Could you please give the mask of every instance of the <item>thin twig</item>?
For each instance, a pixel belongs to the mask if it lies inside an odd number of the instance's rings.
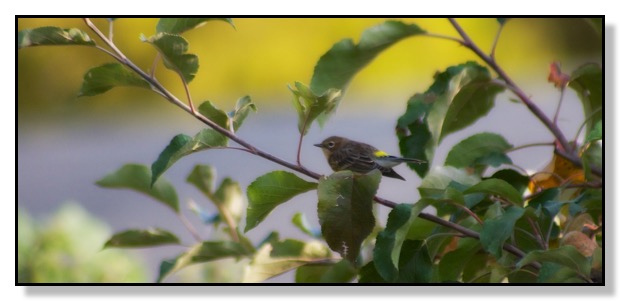
[[[460,44],[463,44],[463,41],[457,38],[449,36],[437,34],[431,33],[425,33],[422,35],[435,38],[444,39],[456,42]]]
[[[602,110],[602,108],[600,107],[590,113],[590,115],[586,118],[585,119],[580,126],[573,140],[573,141],[577,141],[578,138],[581,132],[585,126],[598,112]]]
[[[310,114],[306,114],[305,118],[300,135],[298,143],[297,152],[297,157],[296,155],[298,167],[299,166],[302,166],[301,161],[301,149],[303,138],[305,135],[305,133],[308,121],[309,115]]]
[[[500,35],[504,27],[504,23],[500,23],[500,26],[497,32],[492,45],[490,53],[490,57],[494,60],[495,60],[495,54],[496,48],[498,44]]]
[[[561,107],[563,101],[565,88],[563,85],[560,90],[560,98],[557,106],[556,111],[554,115],[553,122],[556,126],[557,125],[557,121]]]
[[[506,150],[506,152],[511,152],[522,149],[531,147],[544,146],[554,146],[554,143],[550,142],[542,142],[540,143],[534,143],[526,144],[516,147]]]
[[[535,234],[535,237],[537,241],[543,250],[547,250],[548,248],[548,246],[543,239],[542,235],[539,229],[532,219],[530,217],[526,217],[527,222],[529,223]]]
[[[111,41],[113,41],[113,25],[114,21],[110,19],[108,19],[109,26],[109,30],[108,39]]]
[[[201,242],[203,240],[200,236],[196,230],[193,226],[181,212],[180,213],[179,211],[178,216],[184,225],[188,230],[197,242]]]

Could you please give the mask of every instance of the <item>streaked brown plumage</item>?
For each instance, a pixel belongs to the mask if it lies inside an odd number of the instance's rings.
[[[329,165],[334,171],[349,170],[360,173],[366,173],[378,168],[384,176],[406,180],[391,168],[403,162],[424,163],[425,161],[416,159],[402,158],[387,155],[387,154],[370,145],[345,138],[336,136],[333,136],[326,139],[320,144],[314,144],[322,149]]]

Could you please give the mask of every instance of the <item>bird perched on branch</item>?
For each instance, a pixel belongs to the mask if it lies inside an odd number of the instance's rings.
[[[379,169],[384,176],[406,180],[391,168],[405,162],[421,164],[427,162],[423,160],[392,156],[370,145],[345,138],[336,136],[332,136],[324,140],[321,144],[313,144],[322,149],[330,167],[335,171],[348,170],[360,173],[367,173],[375,169]]]

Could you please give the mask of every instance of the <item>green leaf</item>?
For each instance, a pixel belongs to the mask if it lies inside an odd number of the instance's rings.
[[[213,167],[206,165],[196,165],[192,171],[189,175],[186,180],[197,188],[207,196],[211,196],[214,191],[214,183],[216,175],[216,171]]]
[[[418,158],[426,161],[431,162],[434,155],[434,146],[428,143],[433,140],[428,124],[425,120],[431,106],[427,100],[425,95],[420,94],[416,94],[408,100],[406,112],[398,119],[396,130],[399,141],[399,146],[401,154],[405,157],[412,158]],[[430,164],[408,164],[409,168],[413,169],[420,177],[424,177],[429,172]]]
[[[523,194],[528,185],[530,181],[529,177],[511,169],[505,169],[495,172],[490,178],[500,179],[505,181],[511,185],[521,194]]]
[[[173,269],[177,259],[175,258],[173,259],[164,260],[160,263],[160,267],[158,277],[156,281],[157,283],[161,283],[164,279],[165,277],[171,273]]]
[[[131,86],[149,89],[151,88],[149,83],[131,71],[127,70],[123,65],[116,63],[111,63],[90,69],[84,76],[83,82],[78,96],[92,96],[101,94],[117,86]]]
[[[497,22],[502,26],[506,24],[505,23],[509,20],[511,19],[509,18],[496,18]]]
[[[406,240],[403,244],[400,254],[399,269],[398,282],[403,283],[426,283],[431,282],[433,265],[425,240],[411,241],[413,240]]]
[[[425,156],[419,157],[430,162],[434,156],[435,149],[445,136],[468,126],[488,113],[493,106],[496,95],[505,90],[500,84],[493,81],[488,69],[472,61],[467,63],[447,68],[444,72],[435,75],[435,82],[422,94],[417,94],[410,98],[408,102],[407,110],[398,120],[396,131],[399,137],[402,155],[419,154],[423,151]],[[415,169],[420,175],[424,171]]]
[[[448,154],[446,159],[445,164],[459,168],[474,168],[480,176],[484,169],[488,165],[496,167],[502,164],[511,164],[512,162],[505,152],[513,147],[500,135],[491,133],[479,133],[462,140],[453,147]]]
[[[17,41],[18,50],[26,47],[50,45],[73,45],[96,46],[95,42],[84,32],[78,28],[64,29],[57,27],[47,26],[49,27],[41,27],[33,29],[26,29],[18,32]]]
[[[234,111],[228,113],[233,123],[233,127],[235,132],[240,128],[243,122],[247,116],[251,111],[256,112],[257,110],[256,106],[251,100],[250,96],[244,96],[237,101]]]
[[[96,182],[96,184],[102,187],[113,188],[128,188],[145,194],[152,197],[167,206],[171,208],[178,213],[179,211],[178,198],[173,186],[166,180],[162,179],[153,185],[151,185],[151,172],[148,167],[136,164],[126,164],[118,170],[106,176],[102,179]]]
[[[323,264],[317,265],[309,264],[298,267],[295,276],[295,283],[346,283],[351,281],[357,273],[356,269],[352,265],[348,260],[342,260],[337,263],[328,265]]]
[[[538,250],[530,252],[523,257],[517,264],[517,268],[522,268],[528,264],[534,262],[539,262],[541,263],[550,262],[565,266],[575,271],[581,275],[586,276],[590,274],[591,265],[590,260],[582,255],[574,246],[567,245],[558,248],[546,250]]]
[[[170,244],[179,244],[180,242],[178,238],[173,234],[167,231],[160,229],[139,230],[135,229],[133,230],[128,230],[114,234],[105,244],[104,248],[116,247],[119,248],[132,248],[149,247]]]
[[[258,178],[247,187],[247,195],[249,200],[249,204],[247,210],[245,232],[251,230],[264,220],[269,213],[276,207],[297,195],[317,188],[317,184],[312,182],[308,182],[291,173],[284,171],[273,171]]]
[[[205,241],[194,246],[174,259],[163,261],[160,266],[160,270],[158,278],[158,282],[160,282],[169,275],[183,268],[193,264],[213,261],[225,258],[239,258],[253,255],[253,251],[246,248],[240,243],[231,241]]]
[[[363,32],[357,45],[352,45],[352,41],[349,39],[344,40],[337,44],[324,55],[320,59],[315,68],[311,86],[313,90],[319,92],[327,90],[334,87],[339,89],[344,88],[349,80],[359,69],[367,64],[382,51],[388,48],[397,42],[405,38],[426,33],[426,32],[414,24],[408,24],[398,21],[387,21],[383,23],[372,27]],[[343,49],[336,46],[345,46]],[[334,82],[339,84],[334,86]]]
[[[403,243],[406,239],[412,223],[423,209],[431,203],[426,199],[422,199],[413,205],[407,204],[399,204],[389,213],[387,224],[384,230],[377,235],[373,256],[376,269],[383,279],[389,282],[394,282],[398,278],[399,272],[397,268],[399,265],[399,259],[401,255],[401,250]]]
[[[586,132],[590,133],[594,127],[595,124],[602,120],[603,79],[602,70],[598,64],[592,63],[588,63],[575,70],[571,75],[571,79],[569,83],[569,87],[576,91],[582,103],[584,110],[584,118],[589,118],[586,124]]]
[[[306,264],[331,258],[331,252],[320,241],[314,241],[304,242],[291,239],[288,239],[282,242],[278,242],[271,244],[266,244],[258,250],[250,263],[246,268],[243,278],[243,283],[254,282],[260,282]]]
[[[550,262],[544,262],[541,266],[537,281],[539,283],[585,283],[584,279],[579,278],[579,274],[574,270],[565,266],[556,263]]]
[[[359,283],[386,283],[386,282],[379,274],[373,261],[370,261],[360,269],[359,275]]]
[[[216,205],[222,214],[227,214],[221,211],[225,211],[238,223],[243,213],[246,204],[241,187],[239,183],[229,178],[224,178],[221,183],[214,195],[212,201],[216,202]]]
[[[181,36],[165,33],[159,33],[145,40],[155,46],[163,58],[164,64],[167,68],[176,72],[183,78],[186,83],[191,82],[198,70],[199,64],[198,56],[186,53],[190,44]]]
[[[493,218],[485,220],[485,221],[480,232],[480,242],[485,250],[493,255],[497,258],[501,258],[503,243],[513,234],[515,223],[524,214],[525,209],[516,206],[512,206],[507,209],[505,213]]]
[[[563,201],[558,201],[558,197],[560,194],[560,188],[551,188],[545,190],[538,194],[528,202],[528,206],[533,208],[538,209],[542,208],[544,212],[548,217],[553,218],[558,214],[562,206],[568,204],[567,202]]]
[[[587,139],[586,137],[586,142],[588,142],[600,140],[604,137],[601,136],[603,135],[602,130],[602,120],[599,120],[594,126],[594,127],[590,133],[589,133]]]
[[[175,34],[179,34],[191,29],[203,26],[205,24],[209,21],[223,21],[229,23],[235,29],[232,19],[228,18],[161,18],[158,22],[156,27],[157,33],[163,32]]]
[[[356,46],[351,39],[346,39],[336,43],[320,58],[315,67],[310,87],[318,95],[324,94],[331,89],[341,90],[344,91],[351,80],[359,71],[373,60],[379,53],[401,40],[408,37],[425,33],[425,31],[413,24],[409,25],[398,21],[388,21],[370,28],[364,31],[361,36],[359,43]],[[323,124],[327,119],[331,115],[332,111],[324,111],[319,118],[319,123]],[[336,108],[340,99],[337,99],[334,107]]]
[[[217,108],[209,101],[204,101],[198,108],[199,113],[200,113],[223,128],[229,130],[228,121],[229,117],[225,112]]]
[[[481,181],[478,175],[469,174],[463,170],[448,166],[437,166],[427,176],[423,178],[421,183],[418,188],[421,197],[425,198],[438,199],[444,198],[446,189],[454,182],[467,186],[471,186]]]
[[[295,90],[289,86],[289,88],[293,94],[293,103],[298,115],[298,126],[299,132],[304,136],[310,128],[312,123],[320,114],[333,112],[336,108],[337,102],[341,95],[341,91],[336,89],[330,89],[321,94],[315,94],[306,86],[303,83],[295,82]]]
[[[174,137],[169,144],[160,154],[157,160],[152,165],[152,180],[151,184],[155,183],[161,174],[173,165],[177,161],[183,157],[199,151],[210,149],[210,148],[223,147],[227,145],[227,138],[219,133],[212,129],[204,129],[197,133],[193,138],[184,134],[180,134]]]
[[[480,250],[481,246],[480,242],[476,239],[470,238],[460,238],[456,249],[445,254],[439,262],[438,268],[439,276],[441,281],[460,281],[462,272],[470,258],[472,257]]]
[[[515,205],[521,207],[523,206],[523,198],[519,192],[512,186],[504,180],[491,178],[492,179],[486,179],[464,191],[465,194],[474,193],[484,193],[492,195],[497,195],[509,201]]]
[[[312,237],[320,237],[320,233],[314,233],[311,228],[304,214],[300,212],[298,212],[293,216],[292,220],[292,223],[299,229],[303,232]]]
[[[318,215],[323,237],[331,249],[341,254],[341,256],[355,263],[360,250],[361,244],[374,228],[375,220],[372,210],[372,200],[376,193],[381,179],[381,174],[377,169],[369,173],[360,175],[354,174],[350,171],[340,171],[329,176],[320,178],[318,186]]]

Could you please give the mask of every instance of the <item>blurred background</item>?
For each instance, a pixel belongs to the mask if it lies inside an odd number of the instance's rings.
[[[46,265],[40,262],[54,262],[51,267],[62,270],[69,264],[84,264],[107,260],[113,250],[100,250],[111,233],[132,228],[160,227],[175,232],[187,246],[194,242],[179,219],[165,207],[135,192],[100,188],[93,183],[126,163],[151,164],[175,134],[195,135],[204,126],[155,94],[142,89],[115,88],[100,96],[77,98],[83,75],[91,68],[113,60],[93,47],[71,46],[21,48],[17,53],[18,98],[17,102],[18,162],[19,259],[35,271]],[[238,133],[242,138],[272,154],[293,162],[299,135],[291,94],[287,87],[297,81],[309,84],[315,63],[335,43],[348,37],[357,42],[363,30],[389,19],[318,19],[233,19],[236,29],[226,23],[214,21],[183,34],[190,43],[189,52],[199,55],[200,67],[195,78],[189,85],[195,104],[209,100],[225,111],[231,110],[238,98],[249,94],[259,111],[249,116]],[[436,72],[468,60],[480,61],[471,52],[452,41],[422,36],[402,40],[382,53],[353,79],[338,110],[324,128],[313,127],[304,139],[301,163],[319,173],[331,173],[320,150],[311,145],[331,135],[339,135],[369,143],[391,153],[398,154],[398,143],[394,131],[397,118],[404,112],[409,97],[428,88]],[[561,94],[547,80],[550,62],[559,61],[565,74],[588,62],[602,63],[602,28],[585,19],[511,19],[502,31],[496,52],[497,61],[549,116],[553,116]],[[183,211],[205,237],[210,233],[186,207],[190,198],[208,211],[216,211],[185,179],[195,164],[209,164],[217,169],[219,180],[230,175],[244,189],[258,176],[281,167],[263,159],[231,150],[212,150],[185,157],[163,175],[177,187]],[[509,101],[512,95],[505,92],[499,96],[492,111],[469,128],[447,137],[438,148],[432,165],[442,165],[447,153],[454,144],[474,133],[488,131],[501,134],[513,145],[554,141],[546,129],[523,105]],[[181,245],[148,249],[126,250],[113,256],[132,258],[136,272],[113,278],[63,277],[62,273],[27,278],[31,281],[100,282],[155,281],[161,260],[175,257],[185,249]],[[73,218],[96,223],[98,231],[87,243],[95,246],[78,253],[85,257],[79,261],[52,255],[35,236],[47,234],[53,242],[59,240],[47,232],[61,221],[69,222]],[[295,212],[304,212],[312,226],[318,227],[315,192],[308,192],[280,206],[259,226],[247,234],[256,243],[273,230],[278,230],[283,238],[308,239],[289,222]],[[119,49],[144,70],[150,70],[156,52],[152,46],[140,41],[140,37],[154,35],[157,19],[117,19],[114,23],[114,40]],[[395,169],[408,180],[383,179],[379,192],[381,196],[396,202],[414,203],[418,197],[419,177],[403,165]],[[495,18],[457,20],[482,50],[489,51],[499,26]],[[567,89],[558,122],[567,137],[572,138],[583,120],[581,104],[572,91]],[[515,165],[532,170],[543,167],[551,158],[551,147],[535,147],[509,153]],[[29,19],[18,19],[17,30],[46,26],[81,29],[93,36],[81,19]],[[458,37],[447,19],[398,19],[408,23],[413,23],[434,34]],[[155,74],[160,82],[181,99],[185,99],[180,79],[160,63]],[[207,270],[216,270],[218,263],[191,268],[175,275],[167,281],[200,281]],[[108,21],[94,18],[95,25],[107,34]],[[384,225],[388,210],[379,208],[378,222]],[[269,281],[291,281],[292,274],[288,273]],[[74,233],[76,243],[85,233]]]

